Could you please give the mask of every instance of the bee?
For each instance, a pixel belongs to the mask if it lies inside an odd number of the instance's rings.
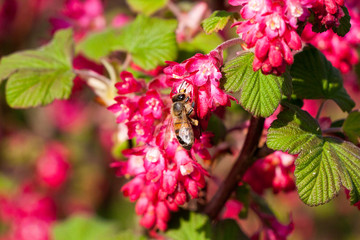
[[[194,142],[194,133],[191,125],[198,126],[198,121],[190,117],[190,115],[194,109],[194,102],[190,103],[189,101],[190,99],[189,95],[184,92],[186,91],[182,89],[176,94],[172,97],[172,101],[171,114],[173,125],[174,131],[177,139],[180,144],[184,149],[189,150],[191,149]]]

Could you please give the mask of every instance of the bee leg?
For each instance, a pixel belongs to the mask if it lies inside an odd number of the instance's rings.
[[[192,125],[196,126],[200,125],[199,124],[198,120],[191,118],[189,118],[190,121]]]
[[[188,97],[185,99],[185,103],[187,103],[189,101],[190,97]]]

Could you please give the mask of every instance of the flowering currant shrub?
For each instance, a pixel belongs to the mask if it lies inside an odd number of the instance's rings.
[[[89,239],[215,239],[311,239],[360,238],[356,223],[360,202],[360,137],[359,86],[360,6],[357,1],[327,0],[264,0],[188,1],[158,0],[150,1],[132,0],[120,1],[82,0],[46,1],[29,0],[5,0],[0,3],[0,82],[1,86],[0,105],[0,239],[38,240]],[[350,231],[343,232],[344,226],[324,230],[316,226],[330,223],[335,226],[342,221]],[[318,211],[308,208],[325,204],[327,208]],[[319,215],[326,211],[326,221]]]

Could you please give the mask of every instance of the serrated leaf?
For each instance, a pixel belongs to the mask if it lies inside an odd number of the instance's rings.
[[[198,213],[192,212],[190,212],[188,218],[181,218],[180,221],[180,226],[176,229],[169,229],[165,234],[173,240],[210,240],[211,238],[211,228],[209,220],[207,216]]]
[[[329,201],[339,193],[341,185],[351,190],[351,202],[354,203],[360,200],[360,149],[348,142],[342,141],[340,139],[325,137],[323,143],[307,151],[303,151],[296,160],[295,164],[296,166],[295,170],[296,184],[300,198],[305,204],[312,206],[323,204]]]
[[[335,101],[343,111],[351,111],[355,104],[346,91],[343,86],[342,78],[339,70],[332,66],[331,64],[321,52],[312,46],[307,47],[301,52],[295,55],[294,59],[294,63],[291,67],[291,75],[293,79],[293,90],[296,97],[303,99],[331,99]]]
[[[130,53],[135,64],[146,70],[153,69],[159,65],[163,65],[165,61],[170,61],[175,60],[177,53],[177,48],[175,30],[178,23],[174,20],[167,20],[155,18],[151,18],[141,15],[139,15],[134,22],[123,28],[120,36],[114,49],[124,50]]]
[[[86,216],[77,215],[79,216],[74,216],[68,219],[63,222],[59,222],[55,224],[52,228],[52,235],[54,240],[96,240],[101,239],[112,240],[116,240],[115,236],[116,232],[113,224],[94,218],[84,217]]]
[[[344,5],[342,8],[342,9],[345,15],[339,20],[340,23],[339,27],[335,27],[335,25],[332,29],[336,34],[342,37],[343,37],[350,31],[351,25],[350,21],[351,19],[348,10]]]
[[[311,147],[319,145],[322,141],[322,135],[320,127],[316,120],[312,118],[310,114],[302,110],[296,106],[286,103],[285,106],[289,108],[285,110],[280,113],[275,121],[273,121],[268,131],[267,138],[267,144],[269,148],[276,150],[287,151],[291,154],[297,154],[301,151],[311,149]]]
[[[342,127],[344,132],[352,142],[356,144],[359,143],[360,143],[360,112],[356,111],[357,112],[351,112],[346,119]]]
[[[76,47],[76,52],[80,52],[90,59],[98,61],[103,57],[109,55],[112,51],[117,50],[113,48],[116,46],[116,39],[120,33],[114,29],[110,28],[100,32],[95,32],[86,36],[86,38],[81,41]]]
[[[126,0],[127,3],[133,11],[140,13],[143,13],[148,16],[154,13],[162,8],[167,4],[167,0],[150,0],[152,1],[146,0]]]
[[[203,20],[202,24],[201,24],[204,30],[207,34],[210,34],[214,32],[218,32],[219,30],[223,30],[232,17],[233,15],[234,14],[223,10],[219,11],[214,11],[207,19]]]
[[[334,160],[338,162],[336,166],[340,168],[341,165],[342,174],[341,177],[342,183],[344,187],[350,190],[350,200],[353,205],[360,200],[360,148],[351,143],[337,138],[332,138],[328,137],[324,139],[330,145],[331,149],[330,153],[334,156]]]
[[[6,100],[11,107],[18,108],[25,108],[48,104],[57,99],[66,99],[70,95],[75,75],[72,71],[73,46],[72,31],[70,29],[58,31],[50,43],[36,50],[30,50],[18,52],[2,58],[0,66],[0,80],[8,78],[6,86]]]
[[[213,235],[211,239],[214,240],[228,240],[232,239],[241,240],[249,240],[248,236],[241,230],[238,224],[235,220],[231,219],[226,219],[218,222],[216,224],[213,229]]]
[[[337,138],[323,137],[319,126],[316,120],[311,117],[308,113],[295,106],[288,103],[282,103],[288,108],[281,112],[268,130],[267,145],[271,148],[275,150],[287,151],[291,154],[300,154],[295,162],[295,170],[296,184],[300,198],[305,203],[311,206],[314,206],[326,203],[339,193],[341,185],[350,190],[351,202],[354,203],[360,200],[360,149],[353,144]]]
[[[282,93],[289,93],[288,89],[291,85],[284,80],[289,81],[290,78],[286,78],[273,75],[265,75],[258,71],[254,72],[252,68],[252,64],[254,57],[254,53],[247,52],[227,62],[222,70],[224,76],[222,81],[225,91],[234,93],[238,99],[240,104],[248,111],[257,117],[268,117],[276,110],[281,100]]]

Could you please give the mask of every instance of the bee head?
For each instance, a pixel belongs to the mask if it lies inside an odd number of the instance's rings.
[[[180,102],[185,100],[186,98],[186,94],[184,93],[179,93],[177,94],[172,97],[172,101],[175,102]]]

